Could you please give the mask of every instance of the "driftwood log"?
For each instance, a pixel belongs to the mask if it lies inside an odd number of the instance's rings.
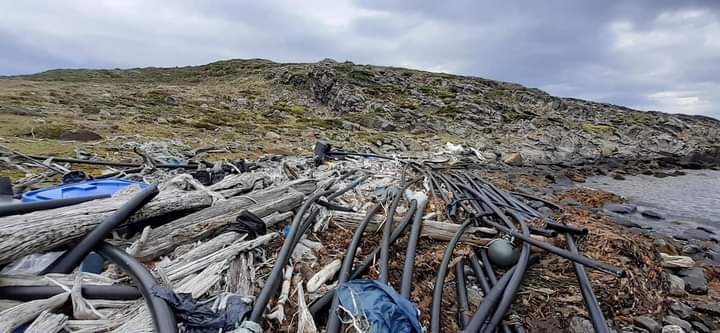
[[[62,293],[47,299],[36,300],[27,302],[21,304],[1,312],[0,313],[0,332],[10,332],[21,325],[34,319],[44,311],[53,310],[63,305],[69,299],[69,293]]]
[[[152,260],[171,251],[178,246],[187,243],[210,237],[229,224],[235,222],[237,217],[241,212],[246,210],[262,218],[276,212],[285,212],[297,208],[302,202],[305,194],[312,192],[315,188],[315,182],[311,180],[300,180],[254,192],[241,196],[218,202],[213,206],[193,213],[153,229],[149,231],[148,239],[140,249],[136,255],[139,260],[144,261]]]
[[[100,200],[96,200],[72,206],[0,218],[0,264],[5,264],[28,254],[45,252],[83,237],[128,200],[133,194],[127,192],[116,197]],[[142,221],[180,211],[199,209],[210,205],[212,200],[208,192],[196,191],[186,192],[173,191],[162,192],[128,220],[125,224]]]
[[[67,316],[63,314],[55,314],[45,311],[39,315],[25,331],[25,333],[55,333],[60,332],[63,328],[67,320]]]

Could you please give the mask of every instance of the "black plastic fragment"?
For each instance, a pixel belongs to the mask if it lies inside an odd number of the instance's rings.
[[[221,329],[225,332],[233,331],[236,325],[242,321],[249,313],[253,306],[244,297],[237,295],[229,296],[224,310],[220,311],[213,311],[207,303],[203,303],[193,299],[192,294],[188,293],[175,293],[173,290],[158,286],[155,286],[151,288],[152,295],[164,300],[172,309],[176,319],[179,323],[183,323],[187,333],[214,333]]]

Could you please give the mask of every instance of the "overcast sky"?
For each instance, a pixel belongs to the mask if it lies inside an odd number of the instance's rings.
[[[720,0],[579,1],[575,0],[410,1],[368,0],[274,1],[102,0],[23,0],[0,2],[0,75],[31,73],[54,68],[100,68],[191,65],[232,58],[265,58],[282,62],[312,62],[327,58],[366,64],[390,65],[477,76],[519,83],[545,90],[551,94],[614,103],[644,110],[657,110],[675,113],[704,114],[720,118]]]

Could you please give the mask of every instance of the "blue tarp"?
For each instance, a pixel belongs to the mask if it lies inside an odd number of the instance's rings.
[[[370,333],[422,333],[418,311],[415,305],[403,297],[393,289],[381,282],[373,280],[352,280],[341,285],[337,290],[336,294],[342,307],[349,312],[356,318],[363,316],[367,318],[371,326]]]

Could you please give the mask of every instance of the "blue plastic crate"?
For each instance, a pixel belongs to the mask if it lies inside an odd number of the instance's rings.
[[[149,184],[121,179],[111,179],[92,180],[76,183],[68,184],[36,190],[24,193],[22,196],[22,202],[28,202],[54,200],[60,199],[86,197],[106,194],[111,195],[124,188],[131,185],[138,185],[143,189],[149,187]]]

